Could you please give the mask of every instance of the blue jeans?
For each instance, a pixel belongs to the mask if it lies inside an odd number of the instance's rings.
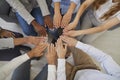
[[[31,35],[32,36],[37,36],[37,32],[36,34],[35,30],[33,26],[28,24],[19,14],[20,13],[16,12],[16,16],[21,27],[24,33],[29,36]],[[39,7],[35,8],[32,10],[30,14],[32,15],[39,24],[43,26],[44,24],[44,19],[42,15],[41,11]],[[46,29],[48,33],[49,31],[53,36],[55,39],[58,37],[57,29],[51,30],[47,27]]]

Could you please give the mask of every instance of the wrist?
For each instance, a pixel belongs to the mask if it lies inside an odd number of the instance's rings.
[[[47,63],[50,65],[55,65],[55,62],[53,61]]]
[[[34,56],[32,52],[33,51],[30,51],[26,54],[30,57],[28,58],[33,58]]]

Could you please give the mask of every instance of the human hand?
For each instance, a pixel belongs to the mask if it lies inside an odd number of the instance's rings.
[[[75,28],[77,24],[74,22],[72,22],[66,26],[63,31],[64,32],[66,32]]]
[[[3,38],[9,38],[10,37],[15,38],[15,34],[13,32],[3,29],[0,31],[0,37]]]
[[[53,23],[55,28],[59,28],[61,25],[61,23],[62,17],[60,13],[55,13],[53,19]]]
[[[77,42],[77,40],[73,38],[71,38],[67,36],[60,36],[60,40],[61,38],[64,42],[68,44],[68,46],[76,46]]]
[[[56,57],[56,53],[55,49],[54,44],[49,44],[48,47],[48,52],[46,56],[48,63],[48,64],[53,65],[55,65],[56,61],[57,57],[56,59],[57,55]]]
[[[56,45],[56,50],[58,58],[65,58],[65,57],[67,50],[67,45],[65,44],[64,46],[61,39],[58,39]]]
[[[72,30],[70,31],[64,32],[63,35],[70,36],[71,37],[75,37],[79,35],[78,32],[79,31]]]
[[[72,14],[68,12],[63,16],[61,24],[61,28],[65,28],[69,23],[71,19],[72,15]]]
[[[37,44],[42,43],[46,41],[45,37],[39,37],[30,36],[26,37],[28,39],[26,40],[28,44],[39,45]]]
[[[39,43],[38,45],[29,52],[27,53],[30,58],[37,57],[39,57],[43,55],[43,51],[46,49],[47,45],[48,44],[43,43]]]
[[[38,34],[39,35],[43,36],[47,36],[47,34],[46,29],[34,20],[35,21],[31,21],[33,22],[31,23],[35,29]]]
[[[50,15],[46,15],[48,16],[44,16],[44,21],[45,27],[48,26],[48,28],[53,29],[53,23],[51,18]]]

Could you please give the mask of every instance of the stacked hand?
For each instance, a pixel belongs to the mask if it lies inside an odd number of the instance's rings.
[[[49,44],[48,47],[48,52],[46,56],[48,63],[48,64],[55,65],[57,57],[54,44]]]
[[[59,37],[66,43],[69,45],[67,46],[75,46],[77,44],[77,40],[73,38],[71,38],[67,36],[63,36]]]
[[[16,35],[12,32],[4,29],[3,28],[0,32],[0,37],[3,38],[10,38],[8,37],[16,38],[14,36]]]
[[[43,36],[47,36],[47,34],[46,29],[34,20],[33,20],[31,24],[32,24],[38,34],[39,35]]]
[[[39,37],[30,36],[26,37],[27,39],[26,40],[28,44],[39,45],[37,44],[42,43],[46,41],[45,37]]]
[[[44,16],[44,22],[45,28],[47,25],[49,29],[53,29],[53,23],[51,18],[48,14],[47,16]]]
[[[43,51],[46,49],[47,45],[48,44],[43,43],[39,43],[38,45],[29,52],[28,51],[28,56],[31,58],[35,57],[39,57],[43,55]]]
[[[58,58],[63,58],[64,60],[67,50],[67,45],[65,44],[64,46],[62,40],[60,39],[58,39],[56,45],[56,50]]]
[[[71,19],[72,15],[71,13],[67,12],[63,17],[61,23],[61,28],[65,28],[69,23]]]

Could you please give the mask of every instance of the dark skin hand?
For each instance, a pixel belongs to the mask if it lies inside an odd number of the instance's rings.
[[[43,36],[47,36],[47,34],[46,29],[34,20],[31,22],[31,23],[38,34],[39,35]]]
[[[10,31],[3,29],[0,31],[0,37],[3,38],[10,38],[8,37],[16,38],[14,36],[16,35]]]
[[[46,15],[48,16],[44,16],[44,22],[45,28],[47,25],[49,29],[53,29],[53,23],[51,18],[50,15]]]

